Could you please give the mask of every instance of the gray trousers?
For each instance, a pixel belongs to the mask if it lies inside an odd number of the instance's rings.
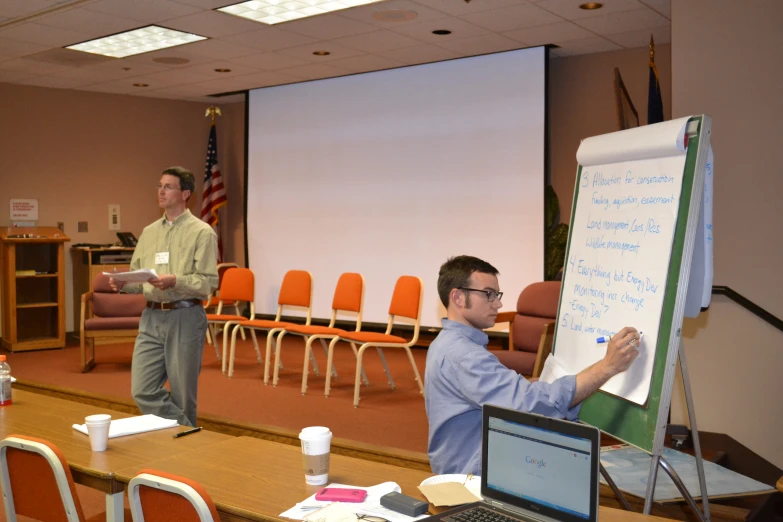
[[[142,414],[152,414],[165,418],[177,420],[180,425],[196,426],[198,381],[202,360],[207,327],[205,310],[200,306],[164,311],[147,308],[143,312],[133,354],[131,393]],[[163,385],[169,380],[170,392]]]

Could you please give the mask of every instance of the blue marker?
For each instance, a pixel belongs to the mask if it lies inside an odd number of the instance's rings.
[[[608,343],[611,339],[611,337],[607,336],[601,336],[596,339],[596,342],[599,344]],[[642,334],[643,336],[643,332],[639,332],[639,342],[641,339]]]

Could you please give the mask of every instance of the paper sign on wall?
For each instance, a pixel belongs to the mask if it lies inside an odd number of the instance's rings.
[[[26,199],[12,198],[10,201],[10,221],[18,221],[22,220],[27,221],[38,221],[38,199]]]

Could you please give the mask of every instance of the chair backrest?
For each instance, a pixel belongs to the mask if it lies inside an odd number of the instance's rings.
[[[130,482],[128,488],[128,495],[131,512],[134,521],[154,522],[166,522],[174,520],[181,522],[219,522],[220,519],[213,501],[203,486],[196,482],[187,478],[151,469],[143,469]]]
[[[84,521],[84,515],[76,493],[74,482],[68,465],[61,451],[48,441],[21,435],[11,435],[0,442],[0,479],[7,520],[15,522],[18,515],[51,522],[77,522]]]
[[[110,277],[102,274],[97,274],[93,281],[93,285],[92,312],[95,316],[104,318],[117,317],[140,317],[146,305],[146,300],[142,294],[124,294],[115,292],[109,284]]]
[[[219,288],[219,298],[222,303],[229,301],[240,301],[252,303],[254,300],[254,292],[255,288],[254,279],[254,273],[249,268],[238,268],[234,267],[226,270]]]
[[[360,331],[361,327],[362,314],[364,290],[364,279],[362,275],[357,273],[343,273],[338,280],[333,299],[332,306],[332,315],[329,327],[334,327],[337,317],[338,311],[344,311],[357,313],[356,324],[356,331]]]
[[[308,271],[300,270],[289,270],[284,277],[281,286],[278,299],[278,309],[275,321],[280,321],[284,306],[288,306],[303,307],[307,308],[307,315],[305,324],[309,325],[311,320],[312,286],[312,276]]]
[[[517,302],[516,315],[513,322],[513,343],[516,349],[532,353],[538,353],[542,333],[546,324],[556,321],[561,284],[558,280],[534,283],[526,287],[520,294]]]
[[[423,284],[420,278],[413,276],[408,276],[404,275],[397,279],[393,293],[389,309],[390,318],[387,327],[386,334],[390,334],[396,316],[406,317],[415,321],[413,339],[409,342],[412,344],[418,340],[423,293]]]

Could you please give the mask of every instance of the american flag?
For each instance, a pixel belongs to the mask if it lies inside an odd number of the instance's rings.
[[[216,231],[218,235],[218,262],[222,261],[223,256],[218,214],[218,210],[227,204],[226,193],[219,167],[217,156],[217,149],[216,128],[213,122],[210,131],[205,168],[205,175],[203,189],[201,215],[201,219],[211,225]]]

